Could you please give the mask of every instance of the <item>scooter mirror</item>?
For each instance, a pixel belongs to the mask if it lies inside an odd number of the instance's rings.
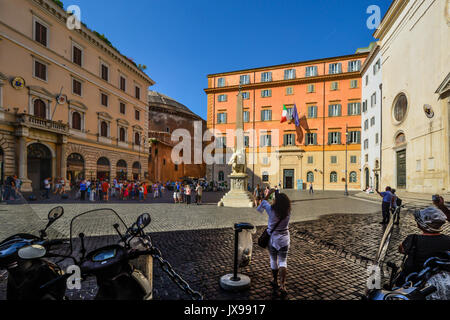
[[[53,222],[60,218],[64,214],[64,210],[63,207],[59,206],[60,207],[56,207],[50,210],[48,214],[48,220],[51,222]]]
[[[146,213],[140,215],[137,220],[137,227],[141,230],[142,230],[150,224],[151,220],[150,214]]]
[[[39,245],[31,245],[21,248],[18,252],[18,256],[22,259],[28,260],[40,258],[44,257],[46,253],[46,250],[43,246]]]

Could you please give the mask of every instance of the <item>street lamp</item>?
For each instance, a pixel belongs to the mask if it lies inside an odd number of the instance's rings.
[[[346,132],[345,134],[346,138],[346,142],[345,147],[346,145],[345,154],[345,192],[345,196],[347,196],[349,195],[348,190],[348,155],[347,157],[348,153],[348,124],[346,124]]]

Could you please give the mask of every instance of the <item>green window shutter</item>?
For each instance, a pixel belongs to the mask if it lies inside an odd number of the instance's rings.
[[[341,144],[342,140],[341,142],[341,134],[339,131],[338,136],[338,144]]]
[[[348,106],[347,113],[348,115],[352,115],[351,108],[351,103],[349,103]]]
[[[357,115],[360,115],[361,113],[361,103],[359,103],[361,102],[357,103]]]
[[[261,121],[264,121],[264,110],[261,110]]]
[[[341,116],[342,114],[342,109],[341,111],[342,107],[339,103],[338,108],[338,116]]]
[[[268,113],[269,118],[268,120],[272,120],[272,110],[268,110],[270,111],[268,112],[269,114]]]
[[[330,131],[328,134],[328,144],[331,144],[332,138],[332,134]]]
[[[328,113],[329,118],[332,114],[332,107],[333,106],[329,105],[328,112]]]
[[[317,145],[317,133],[314,133],[313,136],[313,144],[316,145]]]
[[[357,143],[360,144],[361,142],[361,132],[359,131],[357,131]]]

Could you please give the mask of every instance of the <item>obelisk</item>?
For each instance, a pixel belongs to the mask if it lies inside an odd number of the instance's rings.
[[[244,142],[244,133],[243,110],[243,98],[240,86],[237,98],[236,118],[235,141],[234,152],[228,164],[232,166],[232,173],[228,176],[230,179],[230,191],[219,201],[218,206],[231,207],[253,207],[253,200],[251,195],[248,191],[248,176],[246,172],[247,167],[246,164],[246,152]]]

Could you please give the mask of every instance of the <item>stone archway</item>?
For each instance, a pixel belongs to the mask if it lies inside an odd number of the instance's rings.
[[[111,167],[109,159],[105,157],[100,157],[97,161],[97,179],[99,180],[103,180],[107,179],[110,180]]]
[[[82,155],[78,153],[71,153],[67,158],[67,180],[69,180],[72,184],[73,185],[77,183],[79,181],[85,178],[85,161]]]
[[[46,146],[40,143],[31,143],[27,148],[27,175],[32,183],[32,187],[33,191],[38,191],[43,189],[44,185],[43,183],[44,179],[52,177],[52,153],[50,149]]]

